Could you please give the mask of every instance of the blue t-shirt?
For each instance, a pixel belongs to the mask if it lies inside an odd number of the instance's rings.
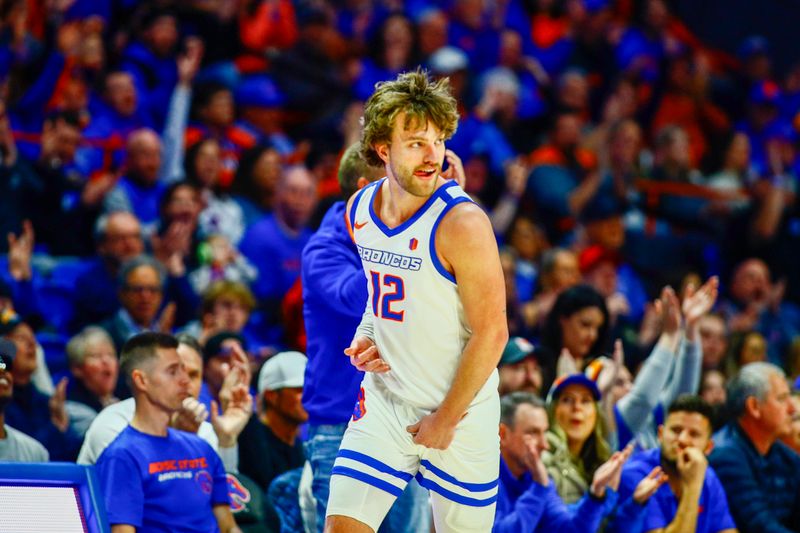
[[[736,528],[729,511],[725,492],[713,469],[708,465],[700,497],[696,533],[711,533]],[[677,514],[679,501],[668,484],[663,484],[649,500],[647,504],[642,528],[644,532],[667,527]],[[655,448],[634,455],[624,467],[619,490],[620,502],[633,495],[637,484],[656,466],[660,465],[661,449]]]
[[[221,461],[210,445],[195,435],[170,428],[166,437],[153,436],[141,432],[128,425],[99,457],[96,467],[105,498],[109,523],[133,525],[140,532],[219,532],[211,507],[220,504],[229,504],[228,487],[225,471]]]

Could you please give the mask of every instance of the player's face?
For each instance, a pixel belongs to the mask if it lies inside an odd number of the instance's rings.
[[[146,393],[150,402],[169,412],[174,412],[181,408],[183,400],[189,396],[190,381],[183,363],[176,349],[158,348],[158,356],[144,372],[146,381]]]
[[[445,151],[444,140],[440,131],[434,124],[429,121],[423,124],[412,122],[405,128],[405,113],[400,113],[396,118],[390,143],[378,152],[388,165],[390,174],[406,192],[414,196],[427,198],[435,191],[437,179],[441,171]]]
[[[579,384],[574,384],[566,387],[558,397],[555,409],[555,421],[565,432],[568,442],[583,444],[593,432],[597,419],[597,413],[595,401],[589,389]]]
[[[678,411],[670,414],[664,424],[659,430],[659,437],[664,458],[671,462],[676,462],[679,453],[689,447],[701,450],[705,453],[710,452],[711,427],[709,422],[701,413]]]

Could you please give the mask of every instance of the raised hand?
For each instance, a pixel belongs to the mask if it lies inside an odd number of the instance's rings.
[[[63,433],[67,431],[69,424],[69,417],[66,408],[66,391],[68,378],[63,377],[56,386],[54,394],[50,398],[48,403],[51,421],[58,430]]]
[[[200,67],[201,62],[204,50],[202,41],[198,37],[187,38],[185,45],[185,52],[176,60],[179,80],[180,84],[190,85],[194,79]]]
[[[699,289],[695,290],[693,285],[687,285],[681,307],[682,312],[686,325],[688,331],[693,334],[699,319],[709,312],[713,308],[718,296],[719,281],[717,277],[713,276],[706,281]]]
[[[667,286],[662,289],[661,297],[662,321],[662,333],[669,335],[677,335],[681,327],[681,305],[675,292],[671,287]]]
[[[665,474],[660,466],[657,466],[652,469],[648,475],[639,482],[636,487],[633,494],[633,498],[639,505],[644,505],[649,499],[662,485],[668,481],[668,476]]]
[[[597,380],[597,384],[602,396],[605,397],[606,393],[612,388],[617,377],[619,370],[624,363],[624,351],[622,341],[618,338],[614,344],[614,350],[610,364],[600,372]]]
[[[219,446],[228,448],[236,444],[238,437],[250,419],[253,409],[253,399],[246,385],[241,383],[234,386],[230,391],[226,406],[223,410],[222,416],[217,414],[217,403],[212,400],[210,421],[219,439]],[[234,370],[229,375],[238,372]]]
[[[381,358],[377,348],[372,340],[364,336],[356,336],[353,340],[350,346],[343,352],[350,357],[351,364],[361,371],[368,372],[382,373],[391,370],[390,366]]]
[[[228,372],[224,379],[220,388],[219,397],[223,413],[227,410],[229,403],[233,401],[234,392],[240,386],[248,387],[251,381],[251,370],[249,357],[244,351],[238,343],[233,343]]]
[[[556,377],[573,374],[580,372],[576,359],[565,346],[561,351],[560,355],[557,361],[556,373]]]
[[[17,281],[28,280],[32,278],[31,261],[35,240],[33,226],[29,219],[22,222],[22,231],[18,237],[12,233],[8,233],[7,237],[8,247],[8,267],[10,275]]]

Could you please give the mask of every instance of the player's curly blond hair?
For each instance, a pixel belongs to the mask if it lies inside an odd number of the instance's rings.
[[[424,124],[428,121],[432,122],[441,132],[445,139],[449,139],[455,133],[459,119],[456,100],[451,94],[449,80],[444,78],[434,82],[429,77],[427,72],[421,69],[415,71],[402,73],[395,80],[377,83],[375,91],[366,102],[363,117],[364,124],[361,142],[362,157],[371,166],[383,166],[384,162],[380,158],[374,148],[376,143],[389,142],[397,115],[405,111],[404,128]]]

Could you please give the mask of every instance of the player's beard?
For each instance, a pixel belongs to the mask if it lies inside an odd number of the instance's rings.
[[[424,198],[430,197],[434,192],[438,178],[441,169],[441,165],[435,165],[435,171],[433,177],[428,180],[423,180],[416,177],[413,173],[417,170],[425,167],[424,165],[419,167],[411,168],[401,165],[396,166],[390,165],[394,176],[396,177],[398,183],[402,189],[413,196]]]

